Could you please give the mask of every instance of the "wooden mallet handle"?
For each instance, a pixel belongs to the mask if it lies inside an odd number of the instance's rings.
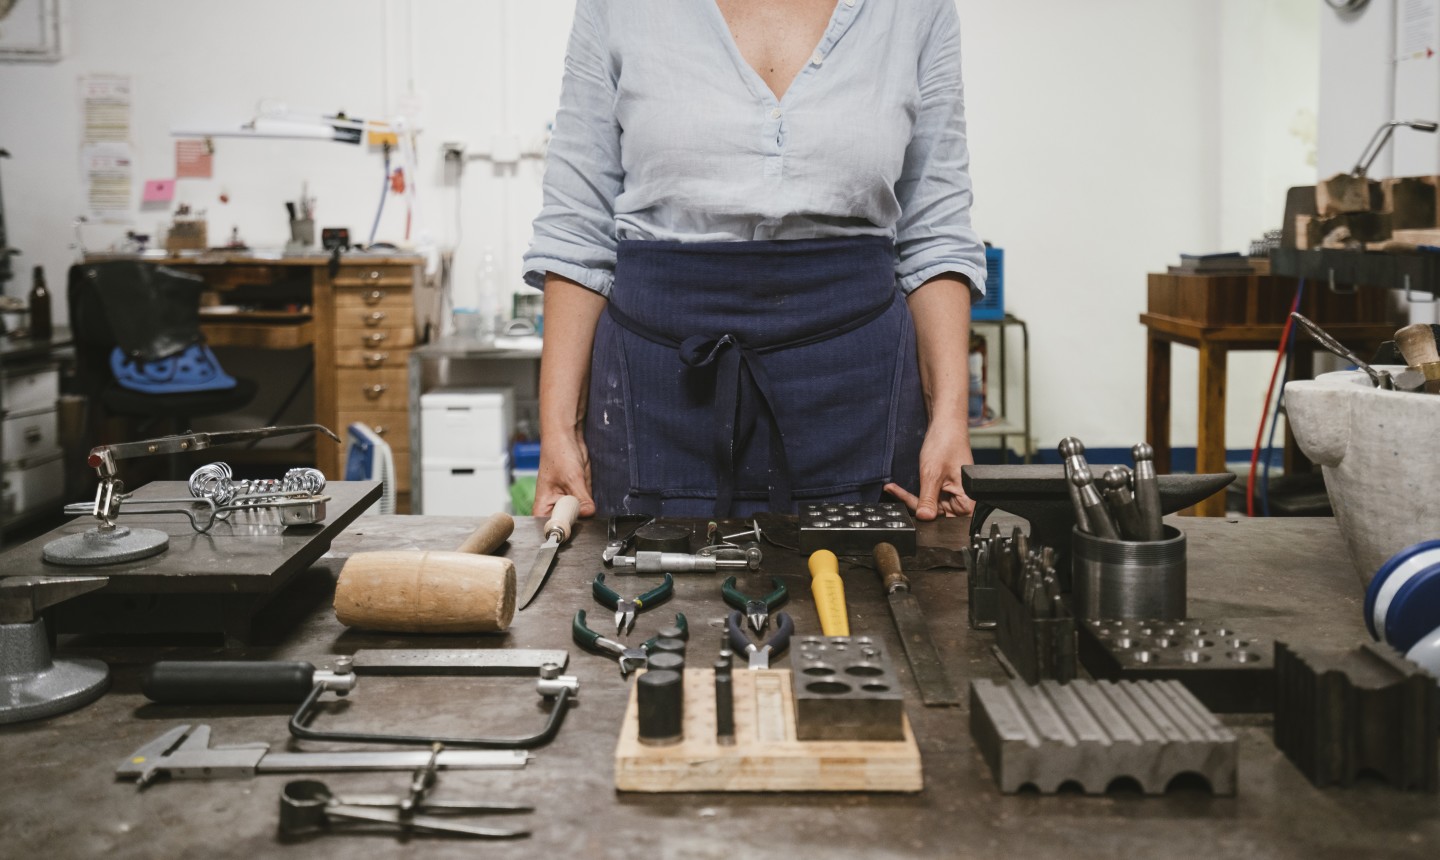
[[[462,544],[457,548],[456,552],[475,554],[491,554],[508,540],[514,529],[514,520],[508,513],[498,512],[480,524]]]
[[[1395,335],[1395,340],[1409,367],[1419,367],[1440,360],[1440,353],[1437,349],[1436,338],[1431,326],[1427,324],[1412,324],[1399,329]]]

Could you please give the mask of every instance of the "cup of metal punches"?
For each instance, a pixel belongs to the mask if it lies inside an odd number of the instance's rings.
[[[1112,466],[1097,476],[1086,461],[1084,444],[1069,436],[1058,445],[1077,522],[1072,534],[1072,585],[1075,615],[1084,620],[1107,619],[1179,620],[1186,618],[1186,537],[1182,531],[1162,522],[1160,495],[1151,446],[1143,443],[1133,446],[1134,467]]]

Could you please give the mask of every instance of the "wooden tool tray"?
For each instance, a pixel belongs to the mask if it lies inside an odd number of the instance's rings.
[[[665,747],[645,746],[638,741],[638,705],[633,684],[614,759],[616,790],[655,793],[694,792],[862,791],[867,792],[918,792],[924,787],[920,754],[907,716],[903,741],[797,741],[790,670],[735,670],[733,674],[735,745],[718,745],[715,735],[714,671],[687,667],[684,673],[684,741]]]

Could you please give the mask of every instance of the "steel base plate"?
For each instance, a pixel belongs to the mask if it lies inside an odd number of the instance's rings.
[[[109,531],[97,527],[84,532],[59,538],[46,544],[42,554],[44,561],[65,566],[88,567],[133,561],[156,555],[168,549],[169,537],[165,532],[152,529],[117,526]]]
[[[74,710],[98,698],[108,686],[109,670],[105,663],[98,660],[82,658],[53,659],[43,621],[0,625],[0,725],[42,718]]]

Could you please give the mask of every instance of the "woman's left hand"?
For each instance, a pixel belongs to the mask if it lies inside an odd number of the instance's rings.
[[[961,484],[961,467],[974,463],[967,424],[931,423],[927,431],[920,455],[920,487],[918,496],[896,483],[887,484],[883,490],[907,505],[918,520],[927,521],[942,516],[964,516],[973,513],[975,503],[964,494]]]

